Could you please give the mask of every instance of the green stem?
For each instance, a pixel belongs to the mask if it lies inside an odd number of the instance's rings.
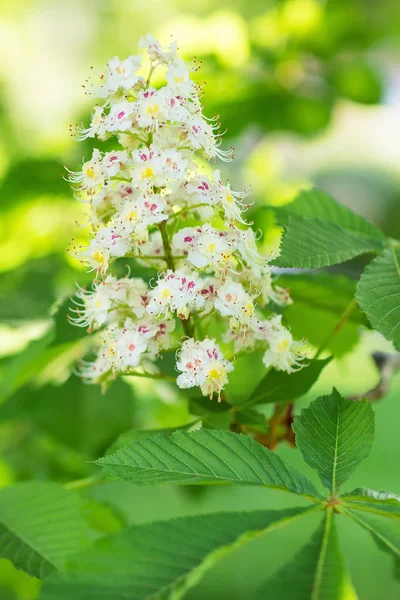
[[[355,308],[357,307],[357,301],[354,297],[342,314],[339,320],[334,327],[326,337],[323,341],[315,354],[314,359],[317,359],[344,325],[347,322]]]
[[[86,488],[93,485],[99,485],[106,482],[98,478],[98,476],[93,476],[75,480],[71,481],[64,484],[64,488],[70,490],[74,490],[79,489]]]

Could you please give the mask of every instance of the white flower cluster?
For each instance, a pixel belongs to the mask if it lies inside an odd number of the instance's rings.
[[[138,73],[143,69],[141,56],[110,60],[96,94],[106,101],[95,108],[89,128],[76,131],[80,139],[97,136],[102,142],[116,135],[120,146],[117,151],[103,153],[97,149],[78,173],[69,172],[69,179],[78,199],[89,204],[92,236],[89,246],[75,249],[75,255],[97,275],[91,291],[78,290],[72,322],[91,331],[99,329],[100,346],[96,360],[81,365],[81,375],[89,382],[104,382],[119,374],[129,373],[133,367],[143,369],[163,351],[177,350],[178,387],[185,388],[199,386],[203,395],[220,397],[234,364],[225,358],[217,341],[207,337],[208,331],[220,331],[220,323],[227,322],[219,343],[231,354],[261,348],[265,351],[263,359],[265,366],[292,372],[302,366],[302,343],[294,341],[278,315],[264,316],[262,311],[271,301],[282,305],[291,302],[287,292],[274,286],[268,259],[258,253],[255,233],[244,219],[246,193],[233,192],[228,183],[222,183],[219,171],[215,171],[212,178],[204,175],[198,165],[198,158],[231,160],[233,151],[222,151],[217,117],[210,120],[203,115],[199,96],[202,90],[189,78],[196,65],[187,66],[178,56],[175,44],[165,50],[150,34],[139,43],[147,52],[150,73],[146,79]],[[158,277],[149,281],[131,277],[117,278],[108,271],[115,260],[122,257],[135,259],[141,265],[158,270]],[[164,71],[166,84],[158,89],[151,86],[151,78],[156,67]]]

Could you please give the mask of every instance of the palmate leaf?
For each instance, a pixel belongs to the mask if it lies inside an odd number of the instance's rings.
[[[83,503],[79,496],[57,484],[46,482],[27,482],[8,487],[0,491],[0,556],[13,562],[14,566],[36,577],[44,577],[55,569],[62,568],[67,557],[81,549],[87,543],[87,527],[83,514]]]
[[[321,498],[320,494],[310,480],[281,458],[248,436],[223,430],[207,430],[203,429],[192,432],[178,431],[169,437],[161,435],[142,439],[128,445],[114,454],[106,456],[96,461],[98,465],[107,468],[115,477],[138,484],[173,483],[177,484],[226,483],[255,484],[283,490],[313,498]]]
[[[330,489],[334,496],[337,492],[339,487],[353,472],[361,461],[369,455],[374,439],[374,415],[371,405],[365,401],[353,402],[346,400],[334,389],[331,395],[320,397],[307,408],[302,411],[300,416],[294,421],[293,428],[296,435],[296,444],[301,451],[304,459],[310,466],[316,469],[322,482]]]
[[[318,378],[325,366],[331,361],[331,357],[326,359],[310,361],[310,364],[305,368],[291,374],[282,371],[270,370],[257,386],[248,399],[239,408],[247,407],[254,404],[275,403],[287,402],[295,399],[307,393],[311,388]]]
[[[302,191],[294,202],[274,209],[277,215],[278,223],[284,226],[285,231],[282,242],[280,255],[273,263],[280,267],[311,268],[319,268],[329,266],[349,260],[354,257],[364,253],[381,251],[385,246],[385,239],[383,234],[376,226],[319,190],[314,189]]]
[[[53,575],[46,581],[40,600],[114,600],[154,600],[179,599],[198,582],[204,573],[226,555],[254,539],[319,509],[298,508],[275,511],[265,511],[221,513],[182,518],[130,527],[118,534],[95,543],[93,547],[70,560],[66,574]]]
[[[270,580],[254,595],[253,600],[275,599],[284,600],[356,600],[357,597],[351,584],[338,543],[336,527],[331,509],[326,511],[325,519],[309,542],[301,548],[291,561],[282,567],[271,580]]]
[[[356,297],[361,308],[367,316],[372,326],[393,342],[400,351],[400,249],[392,249],[375,258],[366,268],[357,286]]]
[[[350,492],[341,496],[342,500],[343,506],[356,510],[360,510],[385,516],[395,519],[400,519],[400,496],[397,495],[390,492],[379,492],[366,488],[358,488]]]
[[[397,579],[400,579],[400,522],[381,516],[371,515],[365,512],[350,510],[347,507],[344,511],[347,515],[352,517],[355,521],[370,533],[380,549],[388,553],[393,557],[395,565],[395,574]]]

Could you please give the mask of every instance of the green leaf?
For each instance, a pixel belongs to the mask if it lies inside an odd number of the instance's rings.
[[[356,595],[351,585],[350,581],[339,546],[335,522],[332,510],[327,510],[324,520],[311,539],[293,558],[290,562],[283,566],[254,596],[254,600],[274,599],[285,600],[356,600]]]
[[[361,254],[372,252],[376,253],[382,250],[385,245],[378,239],[358,234],[348,231],[337,225],[318,219],[307,219],[303,217],[289,217],[283,237],[280,254],[273,264],[283,268],[292,268],[309,269],[327,267],[347,261]]]
[[[358,283],[356,297],[361,308],[367,316],[373,327],[394,343],[397,349],[400,351],[400,249],[387,250],[381,255],[377,257],[367,266]]]
[[[198,424],[199,420],[196,420],[182,426],[168,428],[147,430],[143,430],[131,429],[121,434],[110,447],[106,453],[109,454],[114,452],[133,442],[145,437],[151,437],[158,434],[161,434],[168,437],[172,435],[175,431],[180,430],[189,430],[194,426]]]
[[[351,508],[381,515],[396,519],[400,519],[400,496],[397,495],[390,492],[379,492],[366,488],[358,488],[346,494],[343,494],[341,498],[344,506]]]
[[[282,403],[291,401],[307,393],[318,379],[320,374],[326,365],[331,361],[331,357],[323,360],[312,360],[308,366],[292,374],[271,369],[265,376],[257,386],[248,399],[242,406],[247,407],[254,404],[273,403]]]
[[[182,518],[131,527],[116,535],[98,542],[89,550],[73,558],[70,562],[67,574],[52,576],[45,583],[40,600],[112,600],[179,599],[200,580],[204,573],[226,555],[254,539],[310,513],[316,509],[295,508],[278,511],[265,511],[221,513]]]
[[[279,224],[286,224],[290,216],[295,217],[303,217],[309,219],[318,219],[330,224],[337,225],[346,231],[381,240],[385,239],[383,232],[374,224],[336,200],[329,195],[315,188],[307,190],[301,190],[296,199],[292,202],[283,206],[274,208],[278,216]],[[311,240],[313,241],[314,232],[312,232]]]
[[[389,519],[382,516],[372,516],[364,512],[357,511],[346,509],[345,513],[353,518],[357,523],[370,532],[374,540],[380,549],[388,553],[394,558],[395,566],[395,573],[397,578],[400,579],[400,522]]]
[[[44,577],[54,570],[62,568],[66,558],[82,548],[87,543],[87,526],[84,518],[82,501],[79,496],[57,484],[46,482],[26,482],[0,490],[0,556],[9,559],[17,567],[36,577]]]
[[[355,295],[356,291],[356,281],[345,276],[324,272],[314,272],[310,273],[301,273],[294,275],[287,274],[279,276],[278,285],[288,289],[295,305],[301,304],[314,310],[322,310],[339,319],[345,311]],[[369,327],[369,323],[365,315],[358,306],[349,315],[348,322]]]
[[[354,402],[343,399],[335,388],[330,396],[322,396],[315,401],[297,417],[293,425],[293,429],[296,435],[296,443],[302,454],[305,461],[312,467],[316,469],[322,482],[330,489],[334,496],[337,492],[339,487],[353,472],[363,459],[369,455],[374,439],[374,414],[371,406],[367,401]]]
[[[169,437],[159,435],[137,441],[111,455],[99,459],[96,463],[107,468],[115,477],[138,484],[172,483],[181,484],[214,483],[234,483],[262,485],[320,499],[320,495],[311,481],[278,456],[248,436],[222,430],[202,430],[191,432],[178,431]]]
[[[285,310],[285,320],[288,324],[294,338],[299,339],[304,338],[317,349],[324,345],[325,349],[330,351],[334,357],[341,357],[351,352],[360,339],[360,325],[346,321],[338,328],[338,324],[344,316],[338,317],[327,311],[318,309],[298,302],[295,302]]]
[[[326,267],[349,260],[354,257],[364,253],[381,251],[385,245],[384,235],[376,226],[327,195],[315,189],[302,191],[294,202],[274,209],[277,214],[278,223],[284,226],[285,231],[281,247],[281,253],[274,263],[280,267],[306,268],[308,269]]]

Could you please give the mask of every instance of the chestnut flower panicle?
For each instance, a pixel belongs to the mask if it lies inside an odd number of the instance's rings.
[[[121,61],[117,56],[108,62],[100,85],[92,91],[104,104],[95,105],[89,128],[77,128],[75,135],[80,140],[97,137],[101,142],[115,137],[119,145],[116,150],[105,152],[96,149],[78,172],[67,171],[76,199],[88,204],[91,239],[86,247],[75,248],[74,253],[96,276],[91,290],[78,289],[72,310],[71,322],[92,331],[100,330],[96,336],[98,351],[94,362],[81,362],[80,373],[85,381],[105,384],[117,376],[138,369],[144,371],[166,350],[176,350],[177,385],[181,388],[199,387],[203,395],[220,398],[234,364],[223,355],[263,348],[265,366],[291,373],[303,366],[303,342],[294,341],[290,332],[281,322],[281,316],[265,312],[270,302],[283,305],[291,302],[287,292],[275,286],[269,262],[274,256],[265,257],[258,252],[256,235],[245,218],[247,192],[233,192],[229,183],[224,183],[218,170],[209,178],[199,168],[198,159],[231,161],[233,150],[222,150],[218,118],[205,118],[200,99],[202,90],[191,78],[191,71],[197,70],[196,62],[188,65],[178,56],[176,43],[165,48],[149,34],[139,44],[148,56],[135,55]],[[117,277],[112,274],[113,262],[124,258],[134,258],[139,266],[158,272],[157,278]],[[227,323],[219,341],[205,335],[215,320]],[[165,84],[158,88],[152,86],[153,72],[161,67],[165,74]],[[142,77],[144,59],[148,62],[148,77]]]

